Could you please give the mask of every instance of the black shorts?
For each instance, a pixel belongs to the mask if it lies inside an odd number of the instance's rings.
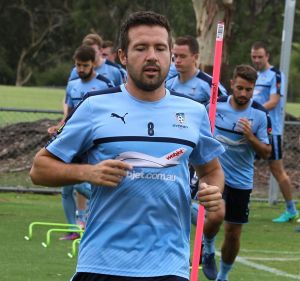
[[[109,275],[92,273],[78,272],[77,272],[71,280],[72,281],[188,281],[188,279],[181,277],[170,275],[155,277],[131,277],[121,276]]]
[[[243,224],[248,222],[249,210],[250,195],[252,190],[251,189],[247,190],[232,188],[227,185],[225,185],[223,194],[223,198],[225,202],[225,221],[230,223]]]
[[[272,135],[272,153],[269,159],[270,160],[278,160],[282,159],[282,136],[280,135]]]

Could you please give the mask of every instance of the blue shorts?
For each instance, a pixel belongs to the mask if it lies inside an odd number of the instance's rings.
[[[72,281],[187,281],[189,280],[185,278],[172,275],[161,276],[157,277],[135,277],[119,276],[102,274],[90,273],[81,272],[77,272],[71,280]]]
[[[282,159],[282,136],[280,135],[272,135],[272,153],[269,159],[270,160],[278,160]]]

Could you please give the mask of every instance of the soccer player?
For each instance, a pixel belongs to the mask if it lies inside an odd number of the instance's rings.
[[[125,69],[118,63],[116,62],[117,56],[117,51],[115,47],[113,42],[109,40],[107,40],[103,42],[102,55],[103,58],[108,60],[109,61],[114,63],[119,69],[122,75],[123,82],[125,83],[127,79],[127,73]]]
[[[103,41],[101,37],[97,34],[92,33],[85,36],[82,42],[82,44],[87,45],[93,47],[96,53],[95,64],[95,69],[96,73],[100,74],[108,79],[113,82],[116,87],[124,82],[122,74],[119,67],[114,63],[102,57],[102,51]],[[78,74],[76,68],[77,67],[74,67],[71,72],[69,77],[69,81],[78,78]]]
[[[166,81],[166,87],[171,90],[184,94],[203,104],[207,104],[210,99],[211,86],[212,82],[212,77],[206,73],[202,71],[197,68],[197,64],[199,55],[199,45],[195,37],[187,35],[186,36],[178,37],[175,42],[172,52],[174,57],[175,66],[178,73]],[[226,90],[220,83],[218,92],[219,96],[228,95]]]
[[[273,222],[280,223],[288,222],[297,218],[298,214],[292,195],[292,188],[290,179],[285,170],[283,165],[282,154],[282,143],[283,121],[283,104],[282,99],[284,94],[283,91],[283,78],[282,73],[269,64],[270,55],[265,44],[262,42],[256,42],[252,45],[251,52],[252,63],[258,72],[258,78],[256,82],[253,99],[263,105],[269,111],[272,124],[272,154],[268,163],[272,174],[278,182],[280,189],[286,203],[286,210],[278,217],[272,220]]]
[[[209,102],[211,90],[212,77],[197,68],[197,64],[199,53],[199,46],[197,41],[194,37],[187,35],[188,36],[178,37],[176,40],[172,51],[174,56],[175,64],[178,74],[166,81],[166,87],[171,90],[181,93],[205,105]],[[219,230],[224,218],[224,208],[222,208],[217,212],[211,213],[207,213],[204,226],[202,263],[204,275],[211,280],[215,280],[217,273],[217,268],[215,258],[215,237]],[[192,204],[192,221],[195,225],[197,217],[195,215],[198,211],[198,204]],[[227,92],[221,84],[219,87],[219,95],[227,95]],[[193,173],[191,173],[191,177],[193,178]]]
[[[228,281],[228,274],[232,267],[235,259],[238,254],[240,246],[240,240],[243,224],[248,223],[249,210],[248,206],[253,185],[254,164],[255,154],[267,160],[271,153],[270,136],[271,126],[270,119],[266,110],[258,103],[252,99],[257,74],[254,68],[248,65],[240,65],[235,68],[231,82],[232,95],[225,97],[220,97],[217,103],[215,128],[214,137],[222,143],[226,151],[219,158],[225,174],[225,185],[223,196],[225,203],[224,239],[222,244],[221,253],[220,270],[217,277],[217,281]]]
[[[142,11],[130,15],[121,27],[119,56],[122,64],[126,65],[128,72],[128,82],[119,87],[86,95],[55,139],[36,154],[30,175],[34,183],[52,186],[88,182],[92,183],[92,192],[88,222],[80,246],[77,269],[73,281],[129,280],[150,281],[185,281],[189,280],[190,232],[190,206],[191,202],[188,167],[189,161],[194,165],[202,182],[198,195],[199,200],[209,212],[217,211],[222,203],[220,191],[223,187],[224,175],[217,158],[224,150],[221,144],[211,136],[208,115],[203,105],[167,90],[163,84],[169,69],[171,54],[171,35],[170,27],[165,17],[154,12]],[[86,163],[78,164],[70,164],[73,158],[84,154]]]
[[[85,45],[81,45],[75,52],[73,57],[74,59],[76,70],[78,72],[79,78],[69,81],[66,89],[66,93],[64,118],[59,124],[48,129],[49,134],[52,135],[56,134],[58,129],[62,126],[66,119],[71,113],[79,102],[83,99],[84,95],[88,92],[105,89],[113,87],[113,83],[105,77],[100,74],[97,74],[94,69],[95,65],[95,58],[96,54],[94,49],[92,47]],[[85,226],[87,210],[86,203],[91,194],[91,185],[87,182],[78,184],[65,186],[62,190],[62,202],[66,219],[69,224],[80,224],[83,229]],[[70,231],[68,234],[60,238],[60,240],[74,240],[79,237],[79,233]],[[77,209],[74,195],[74,190],[77,191]],[[76,219],[76,208],[78,215],[78,222]]]

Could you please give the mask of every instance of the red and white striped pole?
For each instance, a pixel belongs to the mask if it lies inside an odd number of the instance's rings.
[[[217,33],[216,37],[215,50],[214,61],[212,82],[211,91],[209,113],[209,117],[211,128],[212,133],[214,132],[215,122],[216,107],[218,94],[218,88],[220,73],[221,64],[222,56],[222,52],[224,29],[224,22],[219,22],[217,26]],[[191,274],[190,281],[198,281],[198,272],[202,242],[203,230],[204,226],[205,214],[205,210],[203,206],[199,204],[199,209],[197,219],[193,256]]]

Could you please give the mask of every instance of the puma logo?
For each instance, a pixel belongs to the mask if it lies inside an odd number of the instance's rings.
[[[123,116],[119,116],[119,115],[115,113],[111,113],[111,117],[119,118],[124,122],[122,123],[126,124],[125,120],[125,116],[129,113],[124,114]]]

